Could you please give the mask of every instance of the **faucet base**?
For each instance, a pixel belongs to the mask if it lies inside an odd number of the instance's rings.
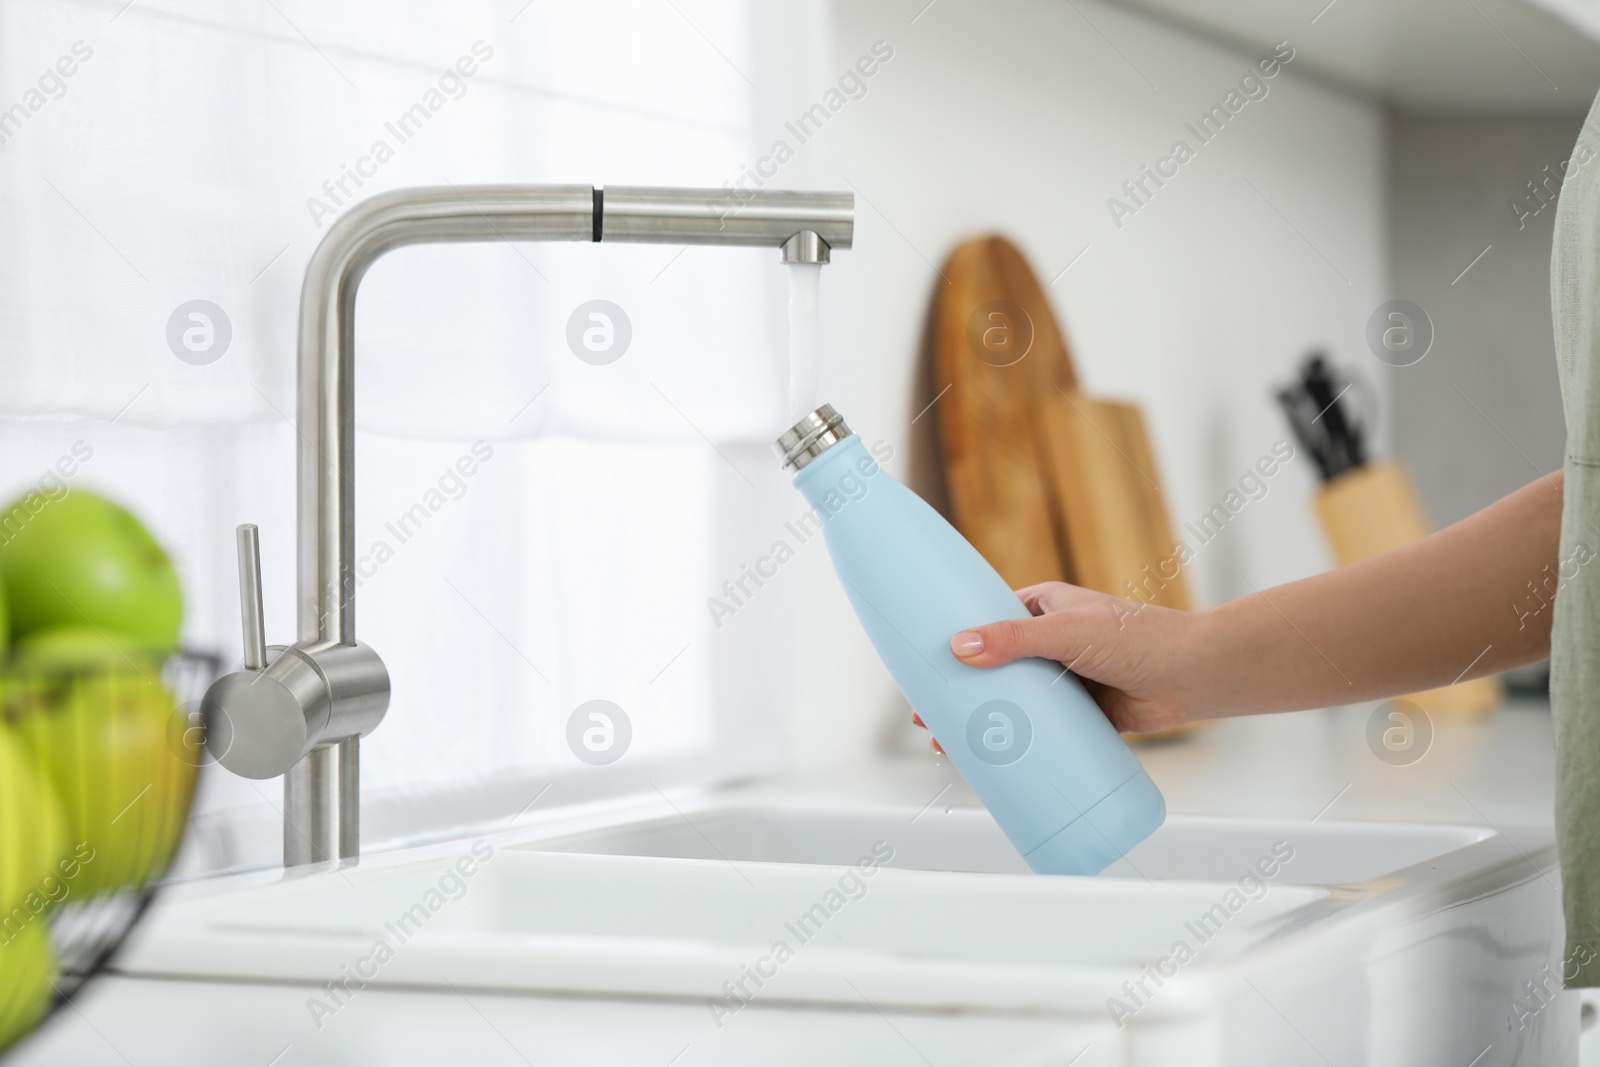
[[[359,854],[359,736],[312,748],[284,777],[284,866],[357,858]]]

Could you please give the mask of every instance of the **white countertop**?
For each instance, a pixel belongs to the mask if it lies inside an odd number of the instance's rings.
[[[302,1064],[567,1063],[658,1064],[852,1062],[927,1064],[990,1062],[1060,1064],[1077,1054],[1050,1020],[753,1006],[717,1029],[700,1003],[583,997],[361,990],[335,1015],[315,1021],[306,1002],[316,989],[291,985],[110,978],[93,987],[9,1062],[18,1067],[228,1063],[280,1067]],[[1504,832],[1552,823],[1554,761],[1547,704],[1524,699],[1484,719],[1435,719],[1433,746],[1410,766],[1392,766],[1376,757],[1366,741],[1370,706],[1223,722],[1176,742],[1142,745],[1138,751],[1175,813],[1488,824]],[[933,810],[976,803],[947,763],[932,756],[781,778],[741,787],[752,795],[927,805]]]
[[[1433,745],[1410,765],[1392,765],[1375,757],[1365,738],[1374,705],[1221,720],[1176,740],[1138,743],[1136,752],[1164,794],[1172,813],[1430,822],[1550,826],[1553,820],[1554,756],[1548,701],[1521,698],[1484,717],[1433,717]],[[760,789],[784,789],[848,800],[902,803],[925,801],[947,782],[952,785],[938,803],[977,804],[972,793],[942,758],[930,757],[842,769],[823,775],[772,779]]]

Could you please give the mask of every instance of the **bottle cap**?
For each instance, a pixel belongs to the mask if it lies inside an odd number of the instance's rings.
[[[831,405],[825,404],[798,421],[774,443],[774,450],[780,458],[784,467],[793,467],[797,472],[835,444],[852,435],[852,431]]]

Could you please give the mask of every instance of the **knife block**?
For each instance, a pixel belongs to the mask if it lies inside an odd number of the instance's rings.
[[[1338,566],[1349,565],[1423,538],[1432,528],[1410,476],[1402,466],[1391,462],[1373,462],[1338,475],[1316,493],[1315,507]],[[1498,678],[1489,676],[1405,696],[1428,713],[1461,713],[1484,715],[1498,706],[1504,697]]]

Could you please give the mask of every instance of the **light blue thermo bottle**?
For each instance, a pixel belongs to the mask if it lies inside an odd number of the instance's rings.
[[[869,637],[904,694],[1031,868],[1041,874],[1095,874],[1163,824],[1165,799],[1135,757],[1074,676],[1055,663],[1033,657],[990,670],[966,666],[951,653],[949,640],[962,629],[1030,614],[982,555],[929,505],[883,471],[830,405],[824,405],[792,427],[774,446],[819,517],[836,571]]]

